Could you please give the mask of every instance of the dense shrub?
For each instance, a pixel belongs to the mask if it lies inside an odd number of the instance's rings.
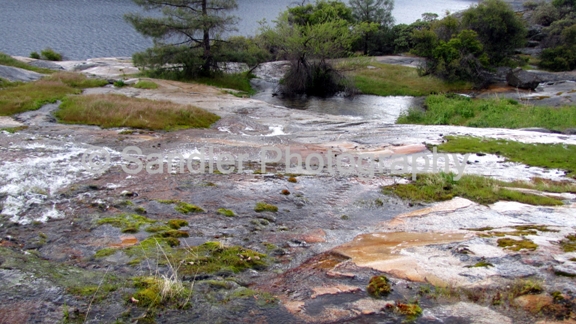
[[[553,71],[565,71],[572,70],[576,68],[576,46],[557,46],[557,47],[545,49],[540,55],[541,61],[539,67]]]
[[[524,46],[527,32],[523,22],[515,13],[508,4],[500,0],[487,0],[482,2],[477,6],[464,11],[462,19],[462,24],[463,28],[476,31],[480,40],[484,46],[484,50],[488,56],[492,64],[501,64],[505,62],[508,57],[513,54],[516,48]]]
[[[56,52],[50,48],[47,48],[42,51],[41,52],[41,57],[47,60],[54,61],[60,61],[62,60],[62,56],[61,54]]]

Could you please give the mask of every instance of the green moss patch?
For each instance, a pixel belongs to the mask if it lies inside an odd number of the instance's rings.
[[[537,249],[538,245],[536,244],[532,241],[528,239],[514,240],[516,239],[506,238],[502,238],[497,241],[498,246],[507,249],[514,251],[520,251],[521,249],[525,249],[533,251]]]
[[[233,211],[229,209],[219,208],[216,212],[224,216],[229,217],[233,217],[237,215]]]
[[[446,136],[447,142],[438,146],[438,152],[469,153],[483,153],[494,154],[503,156],[509,161],[522,163],[531,166],[536,166],[546,168],[555,168],[565,170],[571,174],[575,171],[574,167],[576,164],[576,146],[572,145],[558,144],[533,144],[510,141],[499,139],[487,139],[475,137],[458,137]],[[569,185],[564,187],[566,191],[571,191],[575,188]]]
[[[105,224],[109,224],[115,227],[121,228],[122,233],[137,233],[140,229],[141,226],[152,224],[156,223],[157,221],[147,218],[147,217],[135,214],[121,214],[115,217],[109,217],[98,220],[96,223],[100,225]]]
[[[278,211],[278,207],[274,205],[265,203],[266,202],[257,202],[255,207],[254,210],[254,211],[259,212],[263,212],[267,211],[272,212],[276,212]]]
[[[189,225],[188,221],[180,219],[172,219],[168,221],[167,224],[170,228],[177,230],[181,228]]]
[[[195,247],[191,247],[183,250],[176,256],[184,261],[183,266],[180,271],[185,274],[208,273],[238,273],[248,269],[262,270],[267,267],[266,255],[255,251],[238,246],[224,246],[218,242],[208,242]]]
[[[96,258],[102,258],[115,254],[119,250],[115,248],[104,248],[97,251],[94,256]]]
[[[564,239],[559,242],[560,246],[564,252],[572,252],[576,251],[576,234],[569,234]]]
[[[382,193],[387,194],[393,194],[403,199],[414,201],[432,202],[449,200],[457,196],[471,200],[481,204],[491,204],[501,200],[510,201],[514,201],[534,205],[541,205],[550,206],[563,205],[562,201],[553,198],[515,191],[503,187],[511,184],[476,175],[464,175],[458,180],[454,180],[455,175],[451,173],[438,173],[436,174],[418,174],[416,181],[406,184],[396,184],[391,186],[387,186],[382,189]]]
[[[383,297],[387,295],[392,291],[388,278],[384,275],[380,275],[378,276],[374,276],[371,278],[367,287],[367,291],[370,295],[374,297],[379,298]]]
[[[195,205],[184,202],[178,202],[174,209],[178,212],[184,214],[195,213],[204,212],[204,209],[201,208]]]

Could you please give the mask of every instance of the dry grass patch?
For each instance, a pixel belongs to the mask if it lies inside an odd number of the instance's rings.
[[[72,124],[86,124],[100,126],[104,128],[117,127],[128,127],[155,130],[173,130],[189,128],[206,128],[218,120],[219,116],[199,108],[191,106],[185,106],[165,101],[154,101],[145,99],[131,98],[120,95],[109,94],[103,95],[70,96],[64,100],[59,110],[55,114],[60,122]]]

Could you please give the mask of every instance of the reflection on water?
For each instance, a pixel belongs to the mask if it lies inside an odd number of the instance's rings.
[[[371,119],[379,119],[382,123],[394,124],[399,115],[404,111],[413,106],[419,107],[422,106],[423,98],[407,96],[391,96],[385,97],[370,95],[357,95],[353,97],[343,97],[339,96],[327,98],[310,97],[291,99],[274,96],[273,84],[260,80],[253,80],[253,86],[260,91],[251,97],[260,100],[276,105],[291,108],[316,112],[326,114],[356,116]]]

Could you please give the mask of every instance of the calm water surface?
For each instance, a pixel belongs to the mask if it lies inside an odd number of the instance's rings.
[[[0,51],[13,55],[27,56],[33,51],[39,51],[44,48],[50,47],[64,54],[67,59],[84,59],[92,57],[119,56],[129,56],[152,45],[151,40],[145,38],[134,31],[132,27],[123,20],[123,14],[140,10],[131,0],[0,0]],[[290,0],[237,0],[239,8],[234,14],[240,18],[238,34],[247,35],[254,34],[258,28],[258,21],[265,19],[270,22],[276,18],[280,12],[297,2]],[[477,0],[396,0],[394,15],[397,23],[410,23],[416,20],[425,12],[435,12],[442,16],[446,10],[456,11],[466,9]]]

